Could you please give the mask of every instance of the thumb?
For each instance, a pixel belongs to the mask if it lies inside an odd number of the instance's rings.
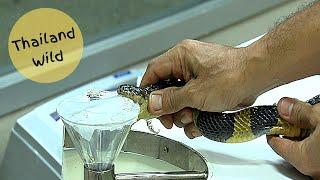
[[[314,128],[316,125],[315,121],[314,123],[314,118],[311,117],[313,112],[312,106],[310,104],[294,99],[285,97],[279,100],[277,107],[279,114],[282,118],[290,123],[295,124],[302,128]]]
[[[178,111],[186,107],[186,102],[187,104],[186,97],[187,97],[183,87],[171,87],[152,92],[149,98],[149,110],[152,114],[159,115],[170,114]]]

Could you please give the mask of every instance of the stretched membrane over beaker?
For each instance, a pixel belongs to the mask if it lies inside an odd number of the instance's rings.
[[[66,99],[60,103],[57,112],[63,121],[67,131],[69,134],[86,168],[96,171],[104,171],[111,168],[115,159],[120,152],[124,142],[129,132],[132,125],[137,119],[139,112],[139,106],[129,99],[120,96],[115,92],[108,92],[102,91],[102,95],[95,99],[90,98],[86,95],[82,95]]]

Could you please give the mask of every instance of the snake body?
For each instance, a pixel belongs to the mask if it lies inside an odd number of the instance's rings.
[[[263,106],[254,106],[243,109],[239,111],[230,113],[216,112],[209,112],[193,109],[193,116],[195,125],[205,137],[215,141],[227,143],[238,143],[252,140],[264,134],[283,135],[289,137],[296,137],[303,138],[309,135],[314,130],[310,129],[302,129],[289,123],[281,118],[278,113],[276,105],[267,105]],[[140,105],[140,112],[138,118],[147,120],[157,117],[148,112],[148,106],[149,96],[151,92],[161,89],[174,86],[179,87],[184,85],[184,82],[177,80],[169,80],[165,81],[161,81],[155,84],[147,86],[142,88],[130,85],[120,85],[117,90],[118,94],[131,99]],[[320,94],[307,101],[309,104],[313,105],[320,102]]]

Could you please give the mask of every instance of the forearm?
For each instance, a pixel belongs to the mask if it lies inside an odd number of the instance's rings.
[[[257,72],[251,71],[256,74],[257,83],[255,82],[256,86],[259,86],[260,90],[263,91],[296,80],[320,73],[320,3],[318,2],[310,7],[296,14],[279,25],[266,35],[263,38],[247,48],[248,54],[250,61],[248,66],[252,69],[253,68],[257,69]]]

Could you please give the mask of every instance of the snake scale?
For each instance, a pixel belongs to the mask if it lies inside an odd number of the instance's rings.
[[[276,105],[265,105],[263,106],[252,106],[232,113],[214,112],[209,112],[193,109],[193,116],[195,125],[205,137],[215,141],[227,143],[237,143],[249,141],[265,134],[282,135],[288,137],[294,137],[305,138],[314,130],[310,129],[302,129],[289,123],[281,118],[278,113]],[[155,84],[147,86],[142,88],[130,85],[120,85],[117,90],[118,94],[131,99],[140,105],[140,112],[138,118],[147,120],[156,117],[148,112],[148,102],[150,93],[157,90],[174,86],[179,87],[184,85],[185,83],[179,80],[167,80],[165,81],[161,81]],[[313,105],[320,102],[320,94],[307,101],[309,104]]]

